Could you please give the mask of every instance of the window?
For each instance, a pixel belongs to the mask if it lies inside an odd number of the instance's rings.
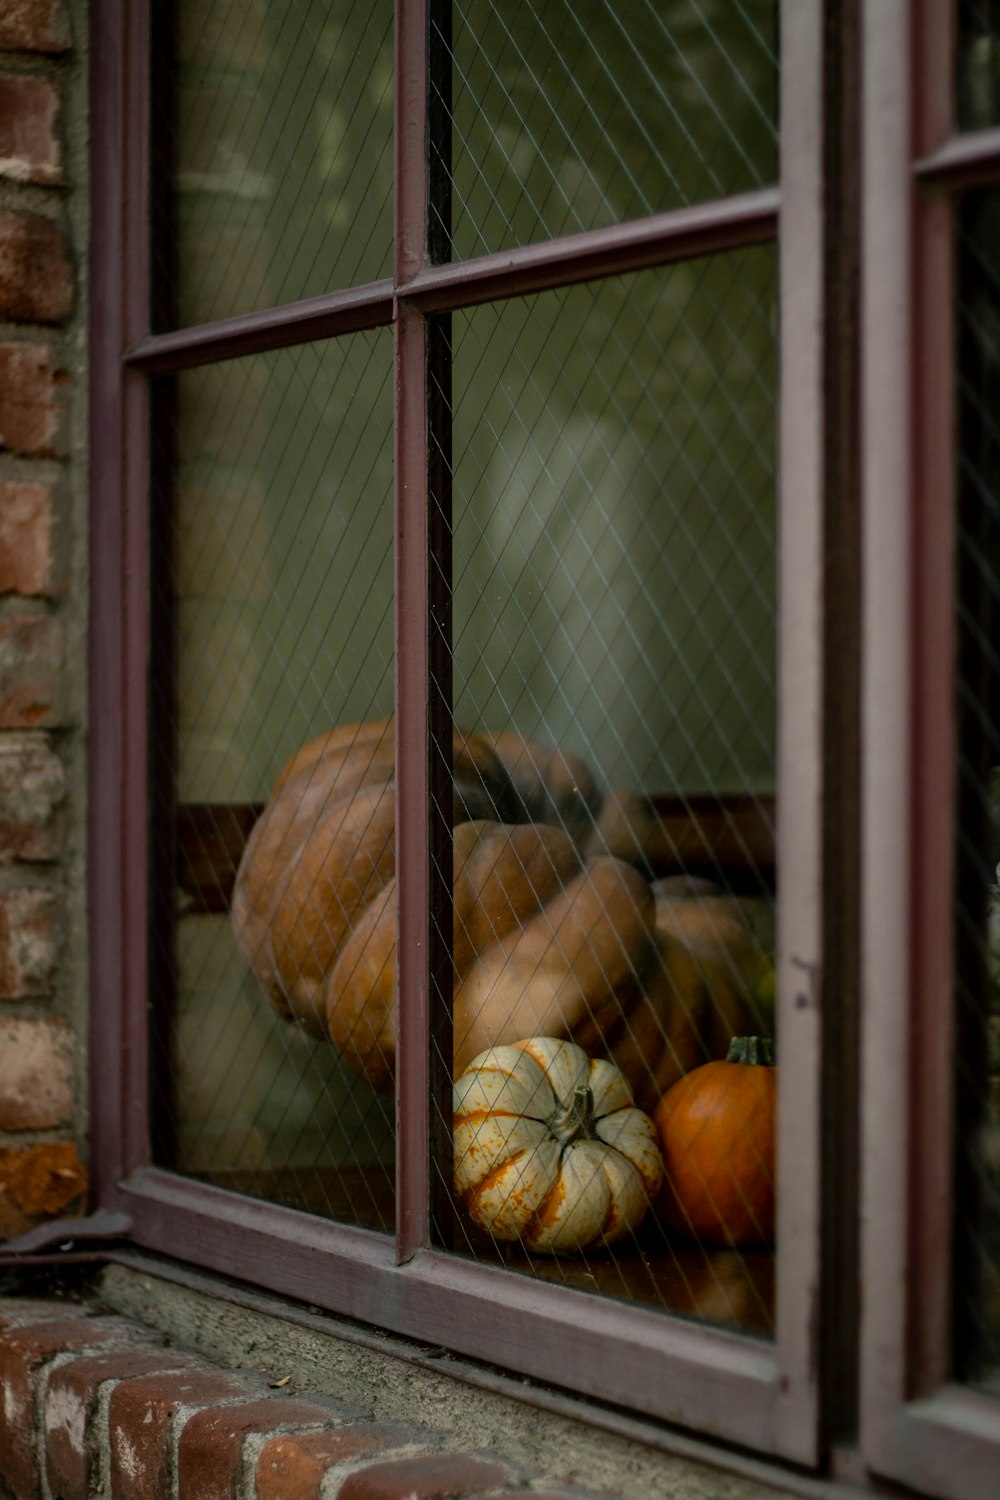
[[[873,1468],[938,1495],[971,1496],[989,1489],[996,1475],[996,1203],[995,1199],[996,1063],[986,1048],[995,1013],[990,885],[995,884],[991,783],[996,756],[995,639],[990,616],[997,585],[995,423],[996,285],[990,245],[1000,158],[996,130],[996,9],[971,3],[918,12],[903,5],[871,6],[863,56],[868,80],[864,399],[868,430],[863,504],[868,565],[865,607],[864,769],[866,846],[863,883],[864,963],[865,1315],[863,1382],[864,1443]]]
[[[779,1460],[821,1466],[856,1437],[871,1472],[960,1500],[987,1492],[996,1463],[997,1316],[991,915],[996,593],[995,286],[990,264],[1000,173],[993,10],[886,3],[666,0],[634,13],[586,0],[538,8],[461,3],[129,5],[95,4],[93,394],[93,1140],[101,1201],[128,1209],[138,1243]],[[670,1227],[665,1199],[580,1245],[546,1245],[535,1199],[531,1235],[471,1210],[484,1177],[454,1185],[452,1082],[481,1050],[554,1033],[616,1063],[644,1110],[741,1029],[776,1037],[778,1230],[735,1247]],[[347,877],[330,877],[330,808],[348,762],[360,776],[338,818],[355,817],[375,894],[344,915]],[[677,924],[684,903],[713,934],[707,951]],[[686,1044],[666,1024],[698,1014]]]

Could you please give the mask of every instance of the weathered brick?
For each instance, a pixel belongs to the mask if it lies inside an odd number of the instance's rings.
[[[57,1018],[31,1018],[10,1017],[0,1019],[0,1130],[48,1129],[69,1120],[73,1109],[73,1036],[68,1026]]]
[[[39,889],[14,889],[0,892],[0,998],[11,999],[45,995],[51,992],[56,970],[58,950],[57,899],[53,892]]]
[[[0,735],[0,865],[17,861],[34,862],[51,861],[59,857],[62,839],[62,807],[66,794],[66,778],[62,763],[49,746],[43,733],[15,732]]]
[[[197,1356],[155,1345],[156,1335],[149,1335],[149,1345],[107,1354],[87,1356],[62,1365],[50,1373],[44,1400],[46,1471],[50,1492],[64,1500],[85,1500],[91,1492],[106,1493],[107,1476],[100,1472],[102,1456],[107,1449],[94,1425],[98,1400],[102,1387],[152,1375],[206,1368]]]
[[[321,1483],[328,1469],[335,1465],[372,1454],[382,1453],[403,1439],[403,1432],[381,1425],[359,1423],[340,1429],[275,1436],[259,1452],[255,1470],[255,1500],[319,1500]]]
[[[160,1500],[171,1493],[170,1480],[171,1457],[170,1452],[171,1429],[175,1417],[182,1408],[212,1405],[230,1399],[257,1395],[246,1382],[228,1374],[214,1371],[152,1377],[121,1384],[111,1393],[108,1423],[111,1456],[110,1491],[113,1500]]]
[[[50,596],[54,590],[55,568],[53,553],[54,523],[53,499],[51,486],[39,483],[0,482],[0,594],[15,593],[27,596]]]
[[[339,1500],[458,1500],[513,1482],[514,1477],[508,1469],[497,1463],[466,1455],[459,1454],[399,1458],[370,1465],[349,1475],[335,1492]]]
[[[37,344],[2,344],[0,348],[0,448],[30,456],[55,456],[62,446],[60,434],[62,401],[61,390],[69,378],[54,366],[49,347]]]
[[[40,1369],[57,1354],[136,1336],[122,1320],[76,1317],[7,1331],[0,1341],[0,1474],[18,1500],[35,1500],[40,1491],[33,1407],[35,1378]]]
[[[70,33],[63,0],[5,0],[0,9],[0,48],[46,53],[62,52],[70,47]]]
[[[0,621],[0,728],[22,729],[51,727],[59,723],[62,678],[63,638],[60,621],[48,615],[20,615]]]
[[[16,322],[60,323],[71,312],[73,288],[72,274],[64,237],[58,226],[38,215],[0,209],[0,315]],[[0,89],[0,119],[3,106],[2,93]]]
[[[49,185],[62,182],[61,148],[57,131],[59,95],[56,87],[50,80],[34,76],[3,74],[0,78],[0,175],[14,180]]]
[[[331,1411],[303,1400],[272,1397],[233,1406],[208,1408],[189,1416],[179,1436],[177,1452],[178,1493],[200,1496],[200,1500],[239,1500],[241,1467],[244,1444],[249,1436],[283,1427],[318,1428],[331,1421]]]
[[[0,1236],[11,1238],[42,1220],[69,1211],[72,1204],[80,1208],[88,1188],[88,1174],[71,1140],[29,1146],[0,1148]]]

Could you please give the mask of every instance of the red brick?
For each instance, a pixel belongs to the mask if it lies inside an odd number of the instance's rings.
[[[63,0],[5,0],[0,7],[0,48],[47,53],[62,52],[70,47],[70,34]]]
[[[67,1025],[58,1018],[31,1018],[10,1017],[0,1019],[0,1130],[48,1129],[68,1120],[73,1110],[73,1035]]]
[[[0,733],[0,866],[16,861],[43,862],[58,859],[62,843],[62,806],[66,793],[65,771],[60,760],[52,751],[44,734],[31,732]]]
[[[0,348],[0,448],[29,456],[55,456],[61,449],[61,390],[68,378],[54,367],[48,346],[35,344],[2,344]]]
[[[33,1500],[41,1492],[34,1436],[33,1406],[35,1377],[40,1368],[57,1354],[135,1336],[131,1326],[114,1319],[70,1318],[17,1329],[7,1329],[0,1341],[0,1474],[18,1500]]]
[[[48,615],[14,616],[0,622],[0,728],[22,729],[52,727],[59,723],[63,652],[62,628],[59,621]]]
[[[53,892],[40,889],[14,889],[6,891],[0,890],[0,999],[17,999],[51,993],[56,970],[58,948],[57,899]]]
[[[107,1478],[98,1472],[103,1447],[93,1426],[96,1405],[102,1385],[155,1375],[205,1367],[197,1356],[152,1345],[155,1335],[150,1335],[150,1346],[74,1360],[55,1369],[49,1377],[44,1404],[46,1467],[49,1489],[62,1500],[85,1500],[91,1489],[104,1494]]]
[[[0,315],[15,322],[60,323],[71,312],[73,292],[72,274],[64,237],[57,225],[39,215],[0,209]],[[0,85],[0,120],[3,108],[2,89]]]
[[[62,180],[61,148],[57,131],[59,96],[56,86],[48,79],[33,76],[0,74],[0,175],[15,180],[46,185],[59,184]]]
[[[45,596],[54,593],[55,567],[53,557],[54,524],[51,486],[39,483],[0,482],[0,594],[14,593],[29,596]]]
[[[117,1387],[110,1396],[108,1425],[111,1454],[110,1494],[113,1500],[161,1500],[171,1493],[171,1431],[174,1418],[182,1408],[212,1405],[229,1399],[256,1395],[246,1382],[225,1373],[212,1371],[154,1377],[128,1382]]]
[[[319,1500],[321,1483],[329,1467],[374,1453],[382,1453],[408,1439],[412,1442],[412,1432],[390,1426],[359,1423],[337,1430],[276,1436],[264,1445],[258,1457],[255,1473],[255,1500]]]
[[[394,1459],[371,1465],[348,1476],[335,1492],[339,1500],[461,1500],[467,1496],[474,1496],[512,1481],[514,1477],[506,1468],[496,1463],[465,1455],[441,1455]]]
[[[88,1175],[71,1140],[24,1147],[0,1148],[0,1236],[11,1238],[47,1218],[82,1208],[88,1187]]]
[[[331,1410],[304,1401],[274,1397],[252,1401],[233,1407],[209,1408],[192,1415],[185,1424],[179,1438],[177,1468],[179,1494],[197,1495],[200,1500],[238,1500],[243,1449],[248,1436],[284,1427],[320,1427],[331,1422]]]

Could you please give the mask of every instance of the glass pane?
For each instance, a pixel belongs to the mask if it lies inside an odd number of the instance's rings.
[[[1000,5],[997,0],[958,0],[957,111],[958,124],[961,129],[981,129],[1000,124]]]
[[[771,183],[777,175],[776,130],[776,0],[646,0],[637,6],[614,6],[606,0],[557,0],[543,7],[494,5],[491,0],[463,0],[453,8],[453,229],[455,256],[463,258],[631,219]]]
[[[959,728],[956,934],[958,982],[956,1304],[959,1364],[968,1377],[1000,1391],[1000,655],[1000,281],[995,252],[1000,239],[1000,191],[976,195],[964,202],[960,223],[959,370],[960,453],[959,470],[957,715]]]
[[[773,1331],[774,1069],[763,1060],[772,1037],[775,747],[775,256],[770,246],[476,309],[454,316],[454,719],[471,736],[455,752],[454,911],[455,1224],[448,1238],[457,1251],[569,1284],[769,1335]],[[725,1061],[733,1038],[758,1038],[757,1061]]]
[[[392,713],[392,334],[381,331],[190,371],[159,391],[157,404],[163,441],[156,472],[162,551],[155,561],[158,654],[153,663],[154,710],[159,731],[153,858],[162,884],[153,924],[158,1026],[155,1067],[157,1156],[164,1163],[227,1187],[374,1227],[393,1228],[393,1105],[344,1063],[329,1041],[324,1011],[325,915],[313,910],[325,878],[323,831],[339,814],[343,786],[322,746],[311,756],[302,748],[334,726]],[[392,863],[391,819],[377,798],[371,807],[368,842],[380,835],[379,868]],[[293,879],[306,884],[305,903],[288,893]]]
[[[390,273],[392,225],[392,0],[358,0],[335,8],[318,0],[185,1],[177,7],[161,6],[153,80],[162,76],[153,122],[154,162],[168,199],[164,223],[154,227],[154,267],[157,327],[190,325],[367,282]]]

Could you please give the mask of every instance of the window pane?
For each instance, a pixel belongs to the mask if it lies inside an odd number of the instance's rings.
[[[733,1037],[772,1038],[775,724],[775,256],[768,246],[454,315],[454,695],[456,723],[473,735],[455,761],[458,822],[454,832],[455,1074],[455,1249],[573,1285],[760,1332],[773,1331],[774,1070],[762,1062],[721,1067]],[[513,1044],[554,1037],[560,1061],[541,1084],[538,1046],[525,1057]],[[627,1124],[640,1174],[601,1153]],[[569,1040],[597,1064],[590,1083],[566,1082],[580,1057],[560,1049]],[[600,1091],[614,1074],[615,1106],[601,1125]],[[671,1186],[656,1188],[662,1154]],[[482,1074],[473,1059],[493,1048]]]
[[[1000,1390],[1000,655],[1000,283],[994,250],[1000,238],[1000,191],[968,198],[961,212],[959,334],[960,417],[957,709],[959,727],[957,888],[958,998],[957,1106],[958,1152],[956,1307],[959,1363],[969,1377]]]
[[[152,126],[160,188],[169,196],[153,237],[157,326],[189,325],[323,293],[389,274],[392,227],[392,0],[360,0],[334,7],[318,0],[186,1],[177,7],[160,7],[157,60],[166,59]]]
[[[393,1104],[344,1064],[326,1036],[322,989],[324,919],[310,927],[310,899],[325,881],[324,851],[309,841],[338,806],[338,784],[323,756],[293,774],[288,759],[334,725],[392,713],[392,584],[391,334],[380,331],[195,370],[158,392],[161,555],[155,559],[158,652],[153,671],[158,797],[154,825],[155,868],[162,884],[153,923],[158,1026],[155,1070],[157,1153],[161,1162],[241,1191],[377,1227],[392,1227]],[[281,773],[285,779],[279,812],[257,820]],[[305,901],[287,905],[291,877],[305,884]],[[250,836],[250,848],[233,889],[233,875]],[[383,810],[375,799],[369,841]]]
[[[1000,124],[1000,7],[995,0],[957,0],[958,31],[957,84],[957,115],[959,127],[963,129],[978,129]]]
[[[776,178],[776,0],[648,0],[627,8],[600,0],[560,0],[545,6],[501,6],[489,0],[463,0],[453,8],[453,215],[455,256],[462,258],[631,219],[771,183]]]

